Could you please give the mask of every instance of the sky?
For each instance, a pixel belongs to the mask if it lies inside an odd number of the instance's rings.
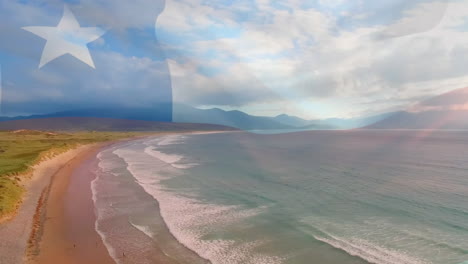
[[[61,111],[89,109],[146,108],[157,109],[162,121],[170,121],[172,117],[172,90],[168,65],[156,38],[155,25],[157,17],[164,10],[164,0],[82,0],[78,1],[40,0],[0,0],[0,16],[5,23],[0,24],[0,63],[2,67],[2,111],[7,115],[52,113]]]
[[[306,118],[351,117],[405,109],[409,106],[432,96],[467,86],[468,77],[465,65],[468,57],[468,36],[467,32],[468,2],[464,1],[344,0],[318,0],[314,1],[288,0],[281,1],[257,0],[223,1],[191,0],[173,0],[167,2],[165,10],[159,18],[157,25],[158,36],[165,47],[172,75],[175,100],[209,107],[216,106],[228,109],[239,109],[259,115],[293,114]]]
[[[227,110],[236,109],[255,115],[273,116],[284,113],[309,119],[337,117],[348,118],[406,109],[423,100],[439,94],[468,86],[466,63],[468,56],[468,0],[413,1],[399,0],[285,0],[281,1],[265,0],[136,0],[132,1],[122,0],[0,0],[0,16],[4,22],[0,27],[0,62],[2,69],[2,108],[14,113],[34,113],[104,105],[150,106],[170,100],[202,108],[219,107]],[[98,27],[107,33],[87,45],[96,68],[70,55],[62,56],[38,68],[46,40],[20,28],[35,26],[58,26],[66,3],[82,27]]]

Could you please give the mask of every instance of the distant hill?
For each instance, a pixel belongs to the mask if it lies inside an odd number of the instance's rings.
[[[364,127],[384,119],[395,113],[388,113],[370,116],[361,118],[343,119],[336,118],[320,120],[308,120],[293,116],[283,114],[273,117],[252,116],[240,111],[226,111],[218,108],[210,109],[199,109],[184,105],[178,105],[174,110],[174,120],[178,122],[197,122],[218,124],[235,127],[247,130],[284,130],[293,129],[316,130],[343,129],[348,129]]]
[[[198,123],[213,124],[232,127],[247,130],[253,130],[257,129],[261,130],[274,129],[292,129],[293,127],[274,120],[269,117],[252,116],[240,111],[227,111],[216,108],[210,109],[200,109],[185,105],[178,105],[174,108],[173,121],[179,123]],[[47,114],[11,117],[0,117],[0,121],[31,119],[36,119],[70,117],[93,117],[119,119],[142,121],[169,122],[173,120],[161,119],[158,109],[148,108],[135,109],[117,108],[104,108],[100,109],[87,109],[67,111]]]
[[[0,122],[0,130],[35,131],[39,130],[44,131],[100,131],[190,131],[194,130],[201,131],[223,131],[236,130],[233,128],[219,125],[205,124],[198,124],[176,123],[132,120],[105,118],[79,117],[54,117],[52,118],[44,118],[26,119],[6,121]]]
[[[374,115],[369,117],[355,118],[346,119],[334,118],[318,120],[308,120],[293,116],[283,114],[272,118],[274,120],[281,123],[297,128],[307,130],[322,130],[345,129],[350,129],[363,127],[374,123],[382,120],[394,114],[395,113],[386,113],[384,114]]]
[[[157,106],[153,108],[97,108],[81,109],[58,112],[52,113],[35,115],[25,116],[9,117],[11,118],[0,117],[0,121],[10,120],[31,119],[42,118],[65,117],[91,117],[120,119],[139,120],[146,121],[167,122],[171,122],[172,120],[167,119],[168,114],[163,112],[168,108],[160,106],[158,108]]]
[[[178,105],[174,108],[173,119],[175,122],[194,123],[206,123],[223,125],[246,130],[257,130],[280,129],[292,129],[295,127],[279,122],[273,118],[269,117],[253,116],[237,110],[227,111],[218,108],[208,109],[200,109],[185,105]]]
[[[275,117],[270,118],[275,121],[283,124],[288,126],[295,127],[302,127],[310,125],[310,121],[295,116],[285,115],[287,114],[282,114]]]
[[[273,117],[255,116],[236,110],[228,111],[217,108],[207,109],[201,109],[181,104],[175,104],[173,111],[173,121],[180,123],[191,123],[214,124],[246,130],[292,130],[296,129],[311,130],[348,129],[363,127],[379,121],[393,114],[391,113],[362,118],[344,119],[307,120],[294,116],[283,114]],[[26,116],[8,117],[0,117],[0,121],[9,121],[27,119],[66,118],[75,117],[119,119],[141,121],[166,122],[172,121],[164,119],[167,115],[160,115],[159,108],[143,108],[139,109],[117,108],[105,108],[99,109],[85,109],[59,112],[47,114]]]
[[[463,88],[431,98],[412,107],[406,111],[400,112],[365,128],[371,129],[461,129],[463,130],[468,129],[468,88]]]
[[[349,129],[347,128],[339,128],[336,126],[329,124],[328,124],[325,122],[312,122],[314,123],[301,127],[300,128],[300,129],[305,130],[334,130],[345,129]]]
[[[385,119],[395,114],[393,111],[389,113],[385,113],[366,117],[354,118],[346,119],[334,118],[319,120],[313,120],[309,121],[310,123],[309,127],[318,126],[328,127],[330,129],[351,129],[365,127]]]
[[[403,112],[396,114],[396,115],[377,123],[366,127],[370,129],[458,129],[463,130],[468,129],[468,111],[445,111],[423,112],[419,113]]]

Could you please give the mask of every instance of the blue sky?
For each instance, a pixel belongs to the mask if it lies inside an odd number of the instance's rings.
[[[40,70],[36,68],[45,42],[32,34],[16,30],[24,26],[56,26],[61,17],[65,2],[57,0],[20,1],[16,0],[0,0],[0,15],[7,23],[0,27],[3,38],[0,42],[0,61],[3,71],[3,102],[15,111],[36,112],[84,106],[112,104],[130,106],[150,106],[165,99],[171,91],[175,102],[201,107],[220,107],[226,109],[239,109],[252,114],[269,116],[286,113],[307,118],[352,117],[404,109],[426,98],[448,91],[467,86],[468,77],[464,66],[468,57],[468,36],[467,32],[468,0],[414,0],[351,1],[339,0],[286,0],[282,1],[262,0],[169,0],[165,1],[143,0],[80,0],[66,1],[82,26],[100,27],[108,31],[103,37],[88,45],[97,67],[95,71],[70,56],[63,56]],[[154,33],[160,42],[155,44]]]
[[[50,0],[22,1],[0,0],[0,16],[5,23],[0,27],[2,38],[0,42],[0,61],[2,65],[3,109],[7,114],[35,114],[88,108],[127,107],[149,108],[172,102],[172,90],[168,65],[156,40],[155,31],[155,20],[164,8],[164,2],[143,0],[127,1],[94,0],[64,1]],[[87,45],[96,69],[70,55],[61,56],[39,68],[39,65],[47,40],[23,29],[23,27],[39,26],[56,27],[62,18],[66,3],[81,27],[98,27],[106,32],[103,35]],[[72,28],[59,33],[71,40],[70,36],[79,33]]]

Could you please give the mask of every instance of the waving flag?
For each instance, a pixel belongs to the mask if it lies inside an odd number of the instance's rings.
[[[164,1],[105,1],[33,1],[21,1],[1,0],[0,7],[2,22],[0,29],[0,62],[2,66],[3,89],[2,110],[6,115],[31,114],[39,114],[69,111],[84,111],[89,115],[97,117],[110,117],[127,109],[151,109],[147,117],[160,121],[172,121],[172,93],[169,73],[167,64],[156,39],[155,26],[157,18],[164,7]],[[133,118],[131,113],[120,117]]]
[[[30,243],[16,243],[8,228],[0,241],[0,263],[4,252],[18,252],[22,259],[27,244],[32,260],[47,263],[57,251],[59,257],[99,259],[90,248],[94,248],[118,263],[241,264],[373,263],[378,264],[467,264],[468,254],[468,87],[466,64],[468,56],[468,0],[62,0],[0,0],[0,130],[14,130],[0,133],[0,170],[11,162],[25,169],[45,141],[53,140],[53,147],[75,141],[73,135],[29,130],[159,130],[211,130],[207,133],[163,133],[100,147],[99,154],[81,153],[60,171],[62,185],[40,180],[47,189],[33,188],[39,200],[37,210],[30,210],[35,219]],[[0,182],[0,215],[7,187],[19,201],[20,173],[7,168],[7,184]],[[112,139],[109,133],[94,133],[85,140]],[[164,124],[134,120],[183,122],[191,124]],[[24,232],[26,225],[14,225],[13,229]],[[18,248],[2,247],[4,240]],[[86,195],[90,211],[80,199]],[[256,132],[234,132],[230,127]],[[63,263],[86,263],[91,261],[63,261]],[[64,191],[54,189],[57,185],[69,188]]]
[[[401,110],[426,98],[459,88],[456,84],[468,81],[462,66],[464,48],[467,44],[463,32],[466,1],[455,2],[426,0],[406,1],[400,0],[376,1],[243,1],[139,0],[82,0],[76,1],[54,0],[0,0],[0,14],[2,19],[0,49],[1,81],[0,95],[2,115],[12,116],[56,113],[60,116],[110,117],[146,120],[221,124],[246,129],[296,128],[308,127],[313,123],[312,128],[349,128],[370,124],[360,119],[350,125],[311,122],[316,120],[361,118]]]

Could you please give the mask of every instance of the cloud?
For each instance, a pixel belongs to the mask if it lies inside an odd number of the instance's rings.
[[[241,100],[232,99],[241,107],[253,109],[255,104],[261,105],[267,103],[277,106],[279,114],[284,105],[296,102],[313,116],[318,115],[326,117],[341,111],[338,115],[346,116],[351,113],[359,115],[405,108],[416,101],[463,86],[468,81],[463,65],[468,54],[468,39],[462,27],[467,16],[467,3],[463,1],[453,2],[448,5],[446,1],[395,1],[394,5],[364,1],[352,5],[343,1],[328,2],[320,1],[315,4],[303,1],[256,1],[243,9],[230,10],[227,5],[219,7],[207,2],[193,4],[187,0],[172,0],[167,3],[170,13],[162,15],[157,29],[175,30],[171,36],[172,48],[177,50],[174,62],[196,61],[197,67],[184,67],[173,87],[177,94],[189,94],[187,90],[200,91],[196,97],[180,96],[181,100],[196,105],[215,104],[221,106],[230,106],[230,98],[245,98]],[[232,36],[212,34],[191,36],[208,29],[211,25],[226,25],[227,30],[237,29],[240,33]],[[205,78],[201,89],[199,82],[190,83],[191,79],[204,75],[199,70],[214,62],[218,69],[214,75]],[[323,110],[313,107],[319,102],[327,101],[336,108]],[[182,19],[188,23],[177,23],[171,28],[170,21]],[[251,95],[247,101],[244,94],[247,89]],[[238,82],[233,80],[248,80],[254,78],[255,82],[246,81]],[[181,27],[179,32],[173,27]],[[200,24],[192,21],[205,21]]]
[[[436,2],[424,3],[420,4],[417,8],[410,9],[406,11],[404,17],[395,23],[386,28],[382,33],[382,38],[401,37],[407,35],[420,33],[428,31],[433,29],[440,24],[444,17],[446,13],[449,4],[447,0],[443,0]]]
[[[173,60],[169,60],[172,82],[173,87],[178,87],[174,90],[174,101],[180,103],[189,103],[199,105],[220,105],[236,107],[253,103],[278,100],[280,97],[266,87],[257,79],[248,72],[242,65],[234,64],[223,73],[215,76],[208,76],[200,73],[196,70],[199,65],[193,62],[179,63]]]
[[[98,75],[94,75],[67,55],[54,61],[54,67],[37,73],[37,65],[44,43],[25,32],[19,32],[17,28],[36,25],[56,25],[62,13],[64,1],[56,0],[22,1],[0,0],[2,7],[0,14],[8,23],[0,25],[1,36],[11,36],[0,41],[0,57],[5,74],[14,73],[28,78],[14,82],[6,80],[4,98],[13,103],[37,102],[29,107],[41,110],[50,101],[65,108],[84,102],[95,105],[109,103],[128,105],[151,105],[171,87],[165,54],[170,66],[174,100],[198,106],[215,105],[227,108],[235,108],[279,114],[286,109],[306,117],[353,116],[405,108],[419,100],[464,86],[468,81],[465,68],[468,51],[467,25],[468,7],[467,1],[422,0],[373,1],[369,0],[351,1],[260,0],[218,1],[194,0],[135,0],[89,0],[73,1],[70,5],[82,26],[98,26],[111,29],[111,33],[89,46],[98,69],[105,69]],[[157,19],[157,36],[163,45],[157,45],[153,30]],[[19,67],[23,64],[33,66]]]

